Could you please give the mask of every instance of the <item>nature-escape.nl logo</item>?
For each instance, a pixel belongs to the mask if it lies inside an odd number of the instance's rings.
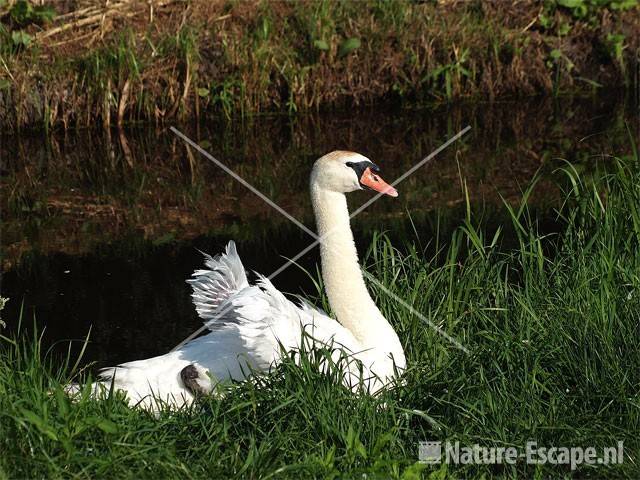
[[[624,453],[623,441],[618,441],[616,446],[610,446],[599,449],[593,446],[585,447],[548,447],[540,446],[534,441],[527,442],[524,451],[513,446],[505,447],[488,447],[475,444],[468,446],[461,446],[459,442],[424,441],[419,443],[419,460],[424,463],[435,464],[444,462],[448,464],[505,464],[512,465],[520,461],[524,461],[529,464],[569,465],[572,471],[582,464],[593,465],[609,465],[623,463]]]

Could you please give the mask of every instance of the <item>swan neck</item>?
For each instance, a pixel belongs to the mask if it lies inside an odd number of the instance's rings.
[[[351,228],[346,198],[344,194],[324,189],[312,184],[312,200],[320,242],[322,276],[331,307],[339,322],[346,328],[365,346],[377,346],[390,331],[395,334],[372,300],[367,290],[358,261],[358,256]]]

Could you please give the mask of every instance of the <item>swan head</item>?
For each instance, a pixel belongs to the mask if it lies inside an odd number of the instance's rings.
[[[327,190],[342,193],[347,193],[358,190],[369,189],[394,197],[398,196],[397,190],[385,182],[380,175],[380,168],[363,155],[348,151],[335,151],[321,157],[315,162],[311,175],[311,184]]]

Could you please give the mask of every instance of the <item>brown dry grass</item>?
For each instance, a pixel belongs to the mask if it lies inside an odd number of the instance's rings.
[[[371,1],[363,2],[314,1],[284,2],[213,0],[91,1],[51,2],[62,14],[43,30],[33,25],[26,30],[35,37],[35,47],[20,51],[4,51],[0,74],[10,80],[10,87],[0,90],[0,116],[5,130],[34,125],[93,125],[98,122],[105,126],[140,120],[162,121],[217,111],[229,115],[279,110],[293,111],[366,104],[384,99],[412,104],[468,97],[493,99],[562,91],[592,90],[592,81],[608,87],[637,81],[640,8],[620,13],[604,8],[592,13],[588,19],[575,19],[566,9],[553,10],[553,27],[542,27],[539,18],[545,7],[533,0],[510,2],[445,1],[420,3]],[[361,46],[346,55],[339,54],[342,43],[352,37],[361,40]],[[624,34],[622,56],[616,58],[609,34]],[[562,53],[559,58],[550,58],[554,49]]]

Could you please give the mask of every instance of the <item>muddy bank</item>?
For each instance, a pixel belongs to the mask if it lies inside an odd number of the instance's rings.
[[[468,97],[490,100],[527,96],[539,93],[587,93],[604,88],[638,87],[638,47],[640,40],[640,8],[635,1],[546,1],[492,2],[443,0],[423,2],[344,1],[256,2],[152,0],[148,2],[67,0],[62,2],[44,1],[56,11],[53,20],[17,21],[5,11],[0,34],[2,61],[0,68],[0,123],[4,131],[29,126],[72,126],[125,124],[143,120],[165,121],[221,113],[228,117],[255,112],[286,111],[290,112],[368,104],[384,100],[409,106]]]

